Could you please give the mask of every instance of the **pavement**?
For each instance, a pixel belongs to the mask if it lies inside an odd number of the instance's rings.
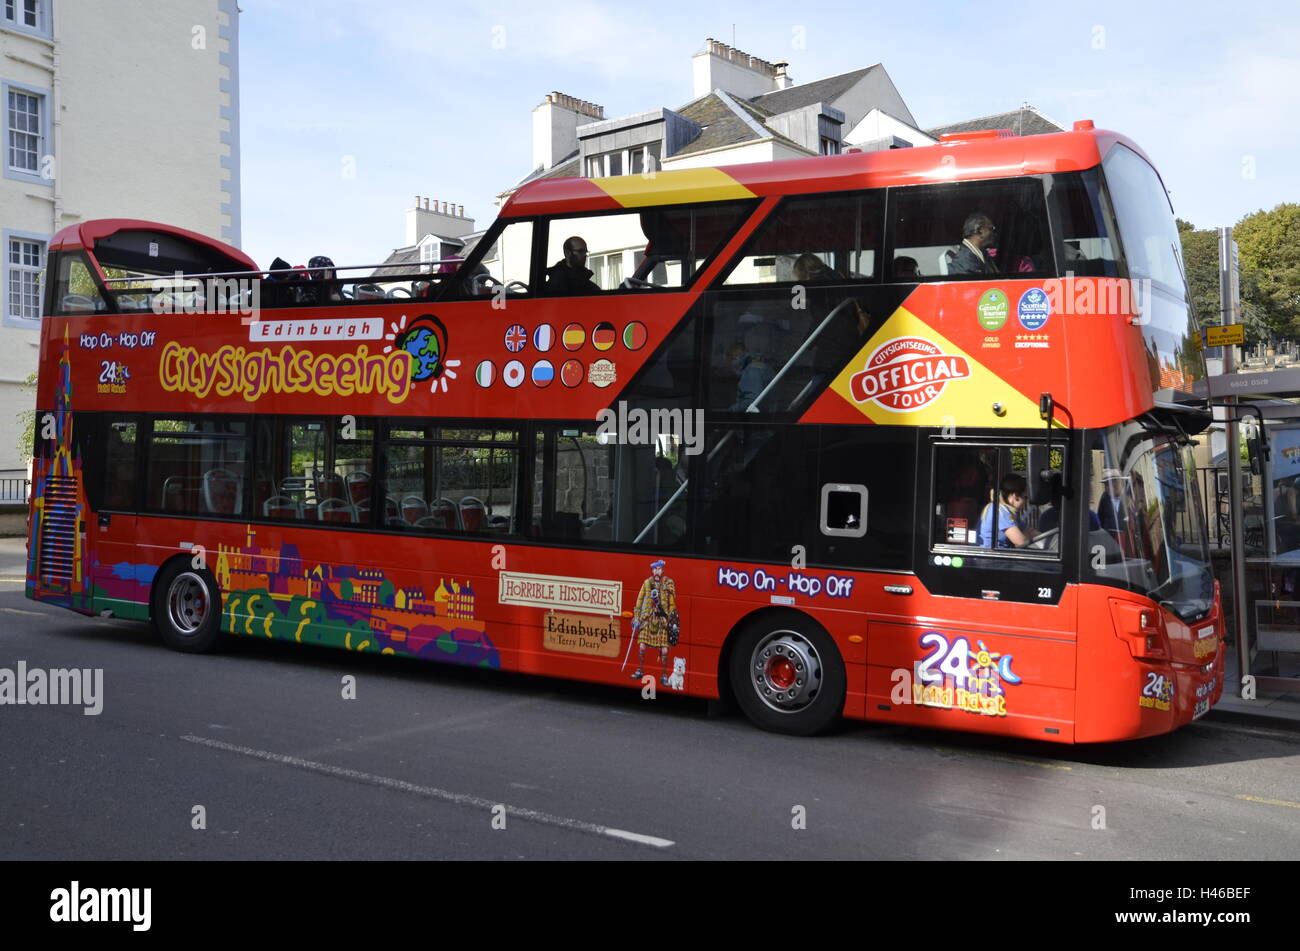
[[[1239,722],[1270,722],[1274,725],[1300,729],[1300,692],[1260,690],[1254,700],[1243,699],[1233,692],[1226,690],[1219,703],[1207,714],[1208,718]],[[26,562],[26,540],[22,537],[0,538],[0,590],[11,590],[24,579]],[[1228,686],[1237,684],[1235,646],[1229,644],[1225,679]]]

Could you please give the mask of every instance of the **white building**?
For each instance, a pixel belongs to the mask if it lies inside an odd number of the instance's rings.
[[[724,166],[839,153],[847,147],[884,148],[929,144],[935,140],[918,129],[912,114],[881,64],[802,84],[795,83],[785,62],[769,62],[710,38],[690,62],[694,99],[678,108],[659,107],[623,117],[607,118],[602,106],[553,91],[533,111],[532,171],[498,198],[499,205],[525,183],[545,178],[614,176],[652,171]],[[593,233],[584,234],[592,253],[588,263],[602,287],[610,288],[635,270],[645,237],[640,234],[613,235]],[[518,261],[528,258],[523,249],[512,249],[507,234],[496,254]],[[518,277],[501,259],[484,261],[497,278]]]
[[[5,116],[4,170],[0,182],[0,225],[4,257],[0,288],[4,309],[0,324],[0,477],[20,468],[17,413],[31,407],[33,397],[18,386],[37,367],[41,269],[48,240],[63,227],[94,218],[123,217],[160,220],[236,244],[240,242],[238,16],[236,0],[169,0],[165,3],[103,2],[99,0],[1,0],[0,11],[0,79]]]

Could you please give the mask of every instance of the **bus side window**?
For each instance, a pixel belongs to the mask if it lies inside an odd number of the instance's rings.
[[[676,433],[661,434],[650,443],[625,444],[589,427],[573,428],[563,426],[539,430],[535,446],[532,536],[560,542],[612,542],[672,550],[682,549],[688,541],[688,481],[686,447]]]
[[[137,480],[136,461],[138,426],[136,420],[126,421],[106,421],[105,432],[106,433],[103,507],[111,509],[135,509],[135,488]]]
[[[55,315],[79,315],[105,312],[107,306],[92,275],[82,252],[62,252],[59,257],[53,307]]]
[[[987,272],[953,268],[962,252],[965,226],[972,214],[987,216],[997,230],[994,242],[983,250],[995,274],[1031,278],[1054,273],[1042,180],[1034,177],[899,187],[891,190],[890,261],[886,282],[910,283],[919,280],[945,280],[963,277],[988,278]]]
[[[993,473],[996,469],[996,450],[972,446],[939,446],[935,456],[935,527],[932,538],[934,544],[977,545],[980,517],[993,498]]]
[[[153,420],[146,469],[146,503],[149,510],[170,514],[237,516],[244,515],[244,492],[248,458],[246,425],[244,420],[210,416],[199,418],[162,418]]]
[[[385,528],[424,533],[445,533],[479,535],[510,535],[518,532],[520,462],[519,433],[489,429],[444,429],[434,425],[410,425],[405,422],[390,428],[383,456],[384,513],[382,519]]]
[[[932,547],[968,546],[988,550],[1060,553],[1061,503],[1060,496],[1033,502],[1034,493],[1028,482],[1032,467],[1029,445],[1000,444],[996,445],[945,444],[942,440],[934,449],[934,470]],[[1059,473],[1063,459],[1059,447],[1052,452],[1050,467]],[[1012,536],[1019,535],[1021,542],[1012,544]]]

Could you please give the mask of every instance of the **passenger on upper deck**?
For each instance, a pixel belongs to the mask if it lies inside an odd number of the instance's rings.
[[[997,268],[987,251],[996,243],[997,229],[990,217],[982,212],[974,212],[966,218],[963,228],[963,241],[954,251],[949,253],[948,264],[949,275],[992,274],[997,273]]]
[[[312,256],[308,263],[310,278],[315,281],[327,281],[334,282],[336,278],[336,272],[334,263],[329,257],[322,255]],[[318,301],[340,301],[344,299],[337,283],[331,283],[322,293],[313,295]]]
[[[585,266],[588,253],[586,241],[578,235],[565,240],[563,246],[564,258],[546,271],[546,281],[542,292],[544,296],[586,296],[602,293],[601,288],[591,280],[593,272]]]

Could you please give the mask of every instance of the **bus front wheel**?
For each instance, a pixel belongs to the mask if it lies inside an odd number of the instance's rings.
[[[154,627],[168,646],[179,651],[193,653],[206,653],[217,649],[225,643],[226,637],[220,628],[221,612],[221,598],[212,576],[205,570],[192,568],[187,560],[181,559],[172,562],[160,571],[153,586],[151,615]]]
[[[759,617],[741,632],[730,656],[730,679],[738,704],[752,721],[765,730],[794,735],[813,735],[824,731],[836,723],[842,712],[846,693],[846,675],[842,659],[832,639],[822,626],[807,616],[797,615]]]

